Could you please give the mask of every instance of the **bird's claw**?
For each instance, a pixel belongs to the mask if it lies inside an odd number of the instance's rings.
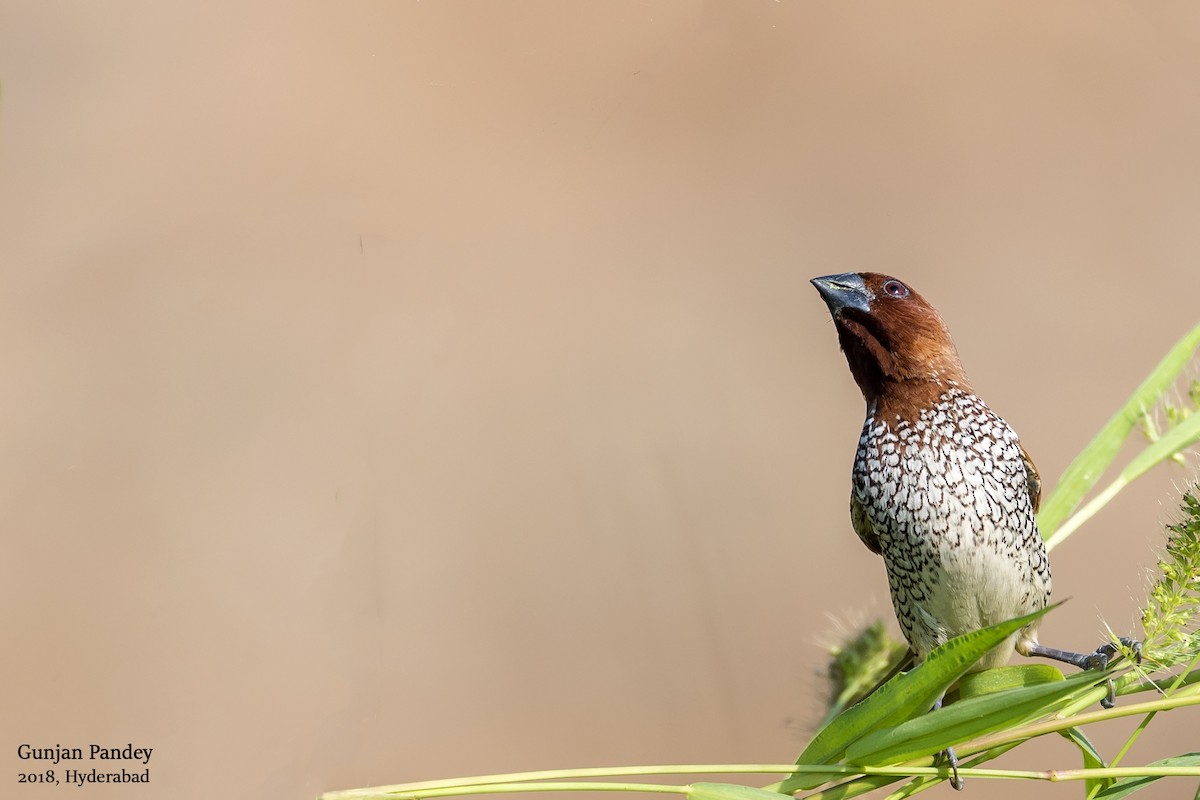
[[[1136,664],[1141,662],[1143,646],[1141,642],[1128,637],[1121,637],[1115,642],[1108,642],[1098,648],[1091,654],[1082,654],[1045,647],[1036,643],[1021,652],[1027,655],[1046,657],[1073,665],[1085,670],[1104,671],[1115,661],[1128,654]],[[1100,701],[1103,708],[1112,708],[1115,703],[1115,690],[1111,679],[1108,679],[1108,694]]]
[[[939,762],[944,761],[947,765],[951,774],[949,781],[951,785],[955,790],[960,791],[964,788],[964,784],[958,772],[958,760],[953,748],[947,748],[939,753],[936,760]]]
[[[1135,663],[1141,663],[1143,646],[1142,642],[1128,637],[1119,637],[1119,644],[1110,642],[1101,646],[1092,654],[1087,657],[1085,669],[1101,671],[1106,670],[1111,662],[1117,660],[1125,655],[1127,649]],[[1112,709],[1115,705],[1115,689],[1113,681],[1110,677],[1107,681],[1107,694],[1101,701],[1101,706],[1106,709]]]
[[[1142,642],[1128,637],[1119,637],[1119,644],[1111,642],[1103,644],[1092,654],[1087,657],[1085,669],[1105,670],[1114,661],[1125,655],[1125,649],[1130,652],[1135,663],[1141,663],[1143,647]]]

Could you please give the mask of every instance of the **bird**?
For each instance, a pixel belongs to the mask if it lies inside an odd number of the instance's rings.
[[[896,618],[918,664],[948,639],[1045,608],[1052,592],[1051,566],[1036,520],[1043,485],[1036,466],[1011,426],[991,409],[970,385],[952,337],[938,311],[908,284],[882,273],[864,272],[822,276],[811,281],[829,309],[851,373],[866,402],[866,414],[857,445],[851,477],[850,517],[853,530],[870,551],[882,556]],[[1122,652],[1111,642],[1086,655],[1040,645],[1036,620],[984,655],[970,671],[1002,666],[1015,653],[1052,658],[1085,669],[1103,669]],[[961,788],[952,751],[948,752],[955,788]]]

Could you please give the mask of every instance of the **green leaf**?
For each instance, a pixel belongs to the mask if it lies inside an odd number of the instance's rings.
[[[1060,669],[1048,664],[1025,664],[994,668],[965,675],[960,681],[958,687],[958,696],[960,700],[1004,690],[1042,684],[1054,681],[1061,681],[1064,677]]]
[[[835,763],[855,741],[880,728],[894,726],[927,712],[949,687],[975,665],[981,657],[1014,633],[1058,605],[957,637],[934,649],[921,665],[906,673],[900,673],[861,702],[842,713],[819,731],[797,760],[798,766]],[[798,790],[815,788],[829,779],[827,775],[797,772],[771,788],[789,795]]]
[[[1046,539],[1047,548],[1052,549],[1104,506],[1119,492],[1154,466],[1173,457],[1200,440],[1200,414],[1194,414],[1170,430],[1154,443],[1139,453],[1103,491],[1098,494],[1082,509],[1060,526],[1057,531]]]
[[[1176,344],[1136,390],[1125,404],[1066,469],[1052,493],[1043,503],[1038,518],[1039,528],[1044,538],[1049,539],[1094,486],[1113,460],[1124,442],[1145,411],[1153,407],[1193,357],[1200,344],[1200,324]]]
[[[847,749],[846,758],[851,763],[877,766],[890,765],[936,753],[967,740],[1014,726],[1029,718],[1048,714],[1078,693],[1085,692],[1106,679],[1106,673],[1082,672],[1058,681],[1000,691],[963,700],[892,727],[874,731],[858,740]]]
[[[1117,800],[1125,797],[1157,780],[1159,776],[1141,776],[1120,779],[1096,796],[1096,800]],[[1191,753],[1164,759],[1146,765],[1154,767],[1161,766],[1165,767],[1176,766],[1181,767],[1200,766],[1200,753]]]
[[[819,800],[848,800],[874,791],[882,787],[904,780],[901,776],[889,776],[869,775],[822,789],[817,795],[810,795],[805,797],[819,798]]]
[[[1107,767],[1107,762],[1099,753],[1080,728],[1073,727],[1060,732],[1062,736],[1077,745],[1083,754],[1084,767],[1088,768]]]
[[[780,800],[781,795],[772,791],[741,785],[711,782],[699,782],[688,785],[687,794],[692,800]]]
[[[1107,763],[1080,728],[1073,727],[1059,732],[1062,736],[1075,744],[1082,751],[1084,767],[1090,769],[1108,767]],[[1089,779],[1085,781],[1085,797],[1094,797],[1096,792],[1112,784],[1114,779]]]
[[[1157,464],[1170,458],[1179,452],[1200,440],[1200,414],[1193,414],[1165,433],[1156,441],[1139,453],[1121,472],[1119,478],[1124,484],[1130,483]]]

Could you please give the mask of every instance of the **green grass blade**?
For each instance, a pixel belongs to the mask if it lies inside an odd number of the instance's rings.
[[[771,791],[742,785],[710,782],[696,782],[688,786],[686,794],[692,800],[780,800],[780,794]]]
[[[982,656],[1016,632],[1054,607],[1046,609],[957,637],[935,649],[921,665],[907,673],[898,674],[867,698],[844,712],[819,731],[797,760],[797,765],[833,763],[843,755],[852,743],[880,728],[895,726],[928,711],[950,686],[970,669]],[[826,775],[797,772],[770,789],[787,794],[803,789],[812,789],[829,780]]]
[[[958,699],[962,700],[1004,690],[1064,680],[1064,674],[1055,666],[1048,664],[1022,664],[994,668],[965,675],[960,681],[957,688]]]
[[[1144,449],[1124,468],[1116,479],[1079,511],[1058,528],[1046,541],[1048,549],[1052,549],[1109,502],[1118,492],[1158,464],[1171,458],[1176,454],[1200,441],[1200,413],[1195,413],[1168,431],[1159,439]]]
[[[1064,737],[1076,745],[1082,753],[1084,768],[1090,769],[1107,767],[1109,765],[1079,727],[1073,727],[1059,732]],[[1085,782],[1085,797],[1094,798],[1097,793],[1113,783],[1114,779],[1092,779]]]
[[[1109,787],[1097,795],[1097,800],[1118,800],[1125,797],[1157,780],[1159,776],[1141,776],[1137,777],[1125,778],[1117,780]],[[1190,753],[1183,755],[1164,759],[1147,765],[1152,767],[1163,766],[1200,766],[1200,753]]]
[[[1050,713],[1080,692],[1085,692],[1105,679],[1105,673],[1083,672],[1058,681],[1005,690],[960,701],[890,728],[877,730],[861,738],[847,749],[846,760],[856,765],[888,766],[939,752],[962,742],[1012,727],[1029,719]]]
[[[1094,486],[1113,460],[1124,442],[1145,411],[1154,406],[1162,395],[1172,384],[1200,347],[1200,325],[1197,325],[1175,345],[1137,389],[1125,404],[1066,469],[1052,493],[1045,500],[1037,519],[1043,537],[1049,539]]]
[[[903,777],[870,775],[823,789],[817,793],[803,796],[803,800],[848,800],[874,791],[879,788],[905,780]]]

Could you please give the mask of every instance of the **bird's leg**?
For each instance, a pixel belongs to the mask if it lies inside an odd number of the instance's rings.
[[[950,784],[955,790],[960,791],[964,789],[964,784],[958,772],[958,760],[955,752],[953,748],[947,748],[938,755],[938,761],[944,759],[951,772]]]
[[[1035,642],[1029,642],[1022,649],[1022,655],[1044,657],[1070,664],[1084,670],[1105,670],[1111,662],[1123,657],[1123,651],[1117,644],[1109,642],[1102,645],[1090,654],[1076,653],[1043,646]],[[1141,662],[1142,643],[1129,637],[1120,637],[1119,641],[1121,646],[1131,651],[1136,664]],[[1108,695],[1100,703],[1105,708],[1112,708],[1115,704],[1115,689],[1111,679],[1108,679]]]
[[[953,788],[958,791],[962,790],[964,786],[963,782],[958,773],[958,760],[953,748],[946,748],[935,758],[935,763],[944,760],[951,772],[950,782]],[[936,711],[942,707],[943,702],[940,697],[936,702],[931,710]]]

